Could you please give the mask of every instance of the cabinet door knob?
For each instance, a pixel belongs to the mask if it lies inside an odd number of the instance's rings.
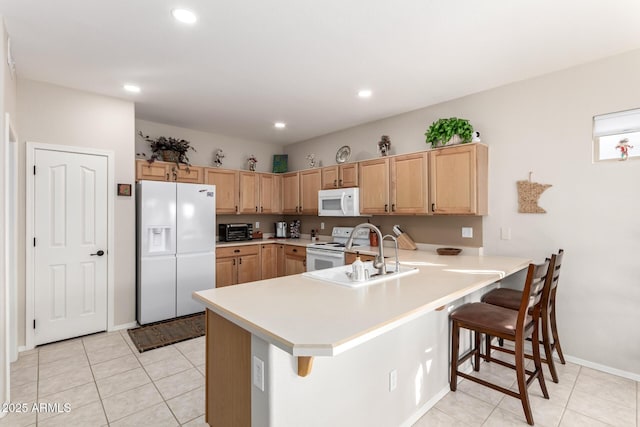
[[[240,257],[239,259],[239,264],[243,263],[242,262],[242,260]]]
[[[167,171],[166,175],[166,179],[168,182],[169,178],[169,174]]]
[[[236,259],[235,258],[231,261],[233,261],[232,264],[232,265],[236,265]]]
[[[260,209],[261,212],[264,212],[264,208],[262,206]]]
[[[388,212],[388,204],[385,204],[384,207],[384,212]]]
[[[395,212],[395,204],[390,205],[392,206],[391,209],[392,212]]]
[[[235,208],[235,212],[238,213],[238,207],[236,204]]]
[[[296,252],[297,252],[297,248],[296,250],[295,248],[291,251]]]
[[[235,249],[234,252],[234,253],[238,253],[241,251],[239,249]]]
[[[435,203],[432,203],[431,208],[432,212],[436,211],[435,210]]]
[[[339,185],[341,188],[343,184],[343,180],[341,178],[339,181]]]
[[[338,185],[337,184],[337,180],[334,180],[334,187],[338,188],[337,187]]]
[[[256,205],[255,210],[257,212],[258,212],[258,208]]]

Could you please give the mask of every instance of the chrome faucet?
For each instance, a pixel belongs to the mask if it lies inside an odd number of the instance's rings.
[[[398,242],[396,237],[392,235],[388,234],[383,237],[383,242],[387,237],[394,241],[395,247],[395,266],[396,264],[395,271],[396,273],[399,272],[400,264],[399,265],[398,246]]]
[[[362,223],[355,226],[348,239],[345,243],[345,250],[348,250],[352,248],[353,240],[357,230],[361,228],[367,228],[373,231],[378,235],[379,249],[379,253],[376,257],[373,264],[374,268],[378,269],[378,274],[383,275],[387,273],[385,265],[383,245],[383,237],[381,232],[376,226],[369,223]],[[396,251],[396,257],[397,255],[397,249]]]

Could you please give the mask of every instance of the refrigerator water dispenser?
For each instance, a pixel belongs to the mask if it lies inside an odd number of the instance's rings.
[[[171,226],[152,226],[148,228],[148,253],[160,253],[169,251],[172,249],[170,243],[170,234]]]

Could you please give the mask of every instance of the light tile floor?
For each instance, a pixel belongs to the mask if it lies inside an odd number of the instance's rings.
[[[33,412],[11,413],[0,420],[0,427],[45,426],[189,426],[208,426],[204,421],[204,337],[139,354],[125,331],[94,335],[44,346],[20,354],[19,360],[11,365],[11,402],[32,403],[70,403],[72,410],[68,413]],[[553,383],[545,367],[550,400],[544,399],[537,384],[532,384],[529,391],[536,426],[560,426],[564,427],[593,426],[640,427],[640,386],[637,382],[570,363],[558,365],[560,384]],[[466,380],[460,380],[457,392],[450,392],[413,426],[527,426],[519,400]],[[514,372],[495,363],[482,365],[480,375],[507,387],[515,388]]]

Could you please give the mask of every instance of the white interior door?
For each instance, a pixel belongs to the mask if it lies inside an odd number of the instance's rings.
[[[100,331],[107,330],[107,227],[107,186],[108,160],[106,156],[37,149],[35,153],[34,202],[34,293],[35,345],[42,344]]]

